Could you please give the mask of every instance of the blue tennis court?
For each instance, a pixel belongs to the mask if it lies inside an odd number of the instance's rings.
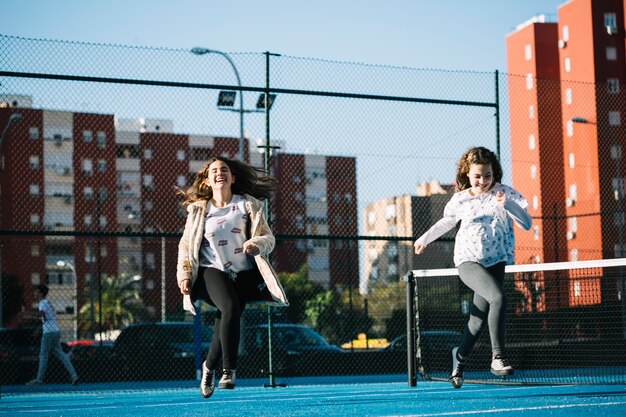
[[[205,400],[200,396],[195,380],[175,383],[87,384],[74,387],[67,385],[53,385],[38,387],[4,387],[0,401],[0,415],[5,416],[153,416],[204,416],[214,414],[226,417],[231,416],[434,416],[494,415],[513,416],[623,416],[626,405],[626,385],[547,385],[541,386],[495,385],[466,383],[461,389],[455,390],[446,382],[420,380],[414,388],[398,378],[389,381],[372,375],[368,382],[361,377],[355,382],[350,382],[350,378],[301,378],[283,381],[288,387],[266,388],[263,380],[242,380],[235,390],[217,390],[211,399]]]

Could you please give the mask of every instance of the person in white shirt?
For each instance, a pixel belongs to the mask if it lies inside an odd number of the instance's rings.
[[[504,353],[505,327],[505,296],[503,286],[506,265],[514,263],[514,244],[513,221],[525,230],[530,230],[532,219],[527,212],[528,202],[521,194],[511,187],[500,183],[502,176],[502,169],[497,157],[493,152],[483,147],[473,147],[463,154],[457,165],[456,192],[445,207],[443,217],[414,243],[415,254],[421,255],[427,246],[460,223],[455,242],[454,262],[462,282],[474,291],[473,302],[461,345],[452,349],[453,369],[449,379],[456,389],[463,385],[463,371],[469,356],[484,327],[488,324],[492,351],[491,373],[500,376],[511,375],[514,371]]]
[[[177,279],[180,290],[184,297],[184,306],[195,314],[192,304],[198,298],[217,308],[217,312],[209,352],[203,364],[200,391],[203,397],[208,398],[213,394],[216,369],[221,359],[222,365],[222,375],[218,387],[224,389],[234,389],[240,337],[240,319],[247,303],[255,302],[284,307],[288,305],[287,298],[275,272],[265,257],[274,249],[275,239],[265,217],[263,199],[269,199],[275,188],[275,180],[261,170],[241,162],[221,157],[215,157],[210,159],[198,173],[192,187],[178,191],[185,199],[188,215],[178,250]]]
[[[36,288],[36,293],[39,299],[38,309],[41,316],[42,324],[42,333],[37,377],[26,384],[29,385],[42,385],[44,380],[48,359],[50,352],[54,352],[66,369],[70,375],[72,385],[77,385],[78,381],[78,376],[71,362],[61,347],[61,333],[56,321],[56,312],[51,302],[46,297],[48,293],[49,289],[46,285],[38,285]]]

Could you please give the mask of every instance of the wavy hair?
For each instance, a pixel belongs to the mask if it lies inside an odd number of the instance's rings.
[[[248,194],[260,200],[269,199],[276,189],[276,180],[271,176],[266,174],[264,170],[252,166],[237,160],[233,160],[219,156],[210,158],[207,162],[198,172],[192,186],[184,190],[180,188],[176,188],[178,194],[184,197],[183,207],[187,207],[188,205],[200,200],[209,201],[213,196],[212,188],[206,185],[206,180],[209,174],[209,168],[211,164],[218,160],[226,163],[235,179],[236,179],[232,186],[232,190],[233,194]]]
[[[456,192],[461,191],[471,187],[468,175],[470,170],[471,165],[475,164],[482,165],[491,164],[493,172],[494,183],[500,183],[503,175],[501,165],[495,153],[484,147],[473,147],[465,152],[457,163],[456,186]]]

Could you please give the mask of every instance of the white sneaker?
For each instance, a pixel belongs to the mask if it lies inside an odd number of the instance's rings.
[[[234,389],[235,387],[235,372],[237,372],[233,369],[223,369],[223,373],[218,385],[219,389]]]
[[[452,348],[452,371],[451,375],[449,379],[454,388],[460,388],[463,384],[464,381],[463,376],[463,371],[467,361],[460,361],[457,356],[457,354],[459,347]]]
[[[209,370],[207,366],[205,361],[202,365],[202,376],[200,386],[200,390],[201,394],[204,398],[208,398],[214,393],[215,370]]]
[[[506,358],[502,355],[498,354],[493,359],[491,363],[491,373],[498,376],[507,376],[513,374],[513,369]]]

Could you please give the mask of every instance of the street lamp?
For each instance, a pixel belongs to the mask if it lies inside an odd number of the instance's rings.
[[[239,108],[234,108],[237,92],[229,90],[220,91],[218,97],[217,106],[219,110],[225,110],[239,113],[240,117],[239,153],[238,157],[243,163],[244,159],[244,113],[254,113],[265,112],[266,102],[265,93],[261,93],[258,98],[256,104],[256,108],[252,109],[244,109],[244,99],[241,81],[239,73],[234,63],[228,54],[224,52],[216,50],[200,47],[194,47],[190,51],[196,55],[202,55],[214,53],[223,56],[230,64],[236,76],[240,94],[239,101]],[[276,94],[268,94],[268,100],[267,111],[269,111],[276,97]]]
[[[243,162],[244,160],[244,117],[243,90],[241,90],[242,85],[239,73],[233,61],[227,53],[212,49],[200,47],[195,47],[190,50],[194,55],[217,54],[223,56],[228,62],[234,71],[240,91],[239,104],[239,108],[238,112],[240,113],[239,130],[240,131],[239,138],[239,160]],[[235,92],[232,92],[232,102],[234,105],[235,96]],[[218,101],[218,107],[220,102]]]
[[[74,340],[78,340],[78,319],[77,296],[77,276],[75,268],[73,264],[69,262],[62,260],[58,260],[56,263],[57,266],[63,268],[67,267],[71,270],[73,275],[74,291],[73,299],[74,303],[74,315],[75,315],[73,328],[74,332]]]
[[[24,117],[19,113],[12,113],[9,118],[0,136],[0,147],[1,147],[5,136],[9,130],[12,124],[20,121]]]

